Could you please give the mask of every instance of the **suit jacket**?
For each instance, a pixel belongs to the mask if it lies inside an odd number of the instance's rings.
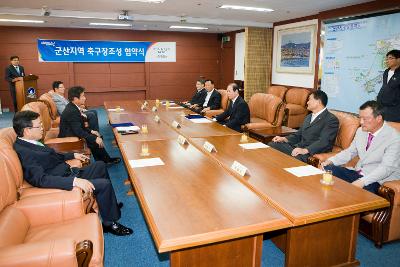
[[[10,83],[8,84],[13,85],[16,83],[12,82],[13,79],[19,77],[23,77],[25,76],[25,72],[23,66],[19,65],[19,67],[20,73],[18,73],[13,65],[11,63],[5,70],[5,79]]]
[[[355,136],[349,148],[342,151],[333,157],[329,158],[333,163],[335,165],[341,165],[346,163],[356,156],[360,158],[355,167],[356,170],[361,170],[364,175],[361,179],[366,185],[376,182],[382,184],[387,181],[400,179],[400,133],[396,130],[385,123],[382,129],[377,136],[373,138],[368,150],[366,148],[368,137],[368,132],[362,131],[361,126],[357,131]]]
[[[17,153],[22,165],[24,178],[27,182],[36,187],[47,188],[54,188],[67,190],[71,190],[73,187],[73,182],[75,175],[71,173],[69,165],[65,163],[66,160],[73,159],[74,157],[73,153],[65,153],[67,154],[56,153],[52,148],[36,145],[17,138],[16,142],[14,144],[14,148]]]
[[[383,81],[382,86],[378,94],[377,99],[378,103],[380,103],[383,107],[385,120],[388,121],[400,122],[400,68],[397,68],[394,73],[389,82],[387,81],[389,69],[386,69],[383,75]]]
[[[54,94],[51,94],[52,98],[56,105],[58,114],[61,115],[65,109],[69,102],[66,98],[56,93],[52,93]]]
[[[84,138],[87,142],[94,143],[97,137],[97,136],[90,133],[90,129],[85,128],[84,120],[82,116],[80,111],[76,105],[71,102],[69,102],[61,115],[60,120],[60,125],[59,127],[60,131],[58,137],[75,137]]]
[[[312,123],[310,123],[312,114],[307,115],[302,125],[297,132],[290,135],[287,138],[289,142],[292,146],[309,149],[308,150],[311,155],[313,155],[318,153],[329,152],[331,151],[338,131],[339,126],[339,122],[337,118],[331,113],[327,109],[320,114],[316,117]]]
[[[225,121],[228,117],[228,119],[225,125],[230,128],[237,131],[241,132],[241,125],[244,125],[250,122],[250,113],[248,105],[242,97],[238,96],[233,105],[232,106],[233,101],[230,101],[227,109],[221,114],[215,117],[218,122]]]
[[[196,93],[195,93],[190,101],[190,102],[193,106],[194,104],[201,105],[204,103],[207,93],[206,88],[205,90],[204,88],[199,91],[196,90]]]
[[[220,109],[221,105],[221,95],[215,88],[211,95],[206,107],[208,107],[212,110],[215,110]],[[204,103],[206,101],[203,101],[203,105]]]

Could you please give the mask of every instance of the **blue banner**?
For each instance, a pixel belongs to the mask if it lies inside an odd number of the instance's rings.
[[[176,62],[176,42],[143,42],[121,41],[104,41],[70,40],[52,40],[38,39],[38,51],[39,61],[44,62]]]

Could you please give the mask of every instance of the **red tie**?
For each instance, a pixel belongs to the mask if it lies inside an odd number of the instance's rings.
[[[374,137],[374,135],[370,133],[369,132],[368,139],[366,147],[366,151],[367,151],[371,144]]]

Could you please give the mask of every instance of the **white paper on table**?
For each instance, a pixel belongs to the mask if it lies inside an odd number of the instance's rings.
[[[140,127],[136,126],[119,126],[121,127],[116,127],[116,130],[119,131],[140,131]]]
[[[207,119],[208,118],[197,118],[193,119],[189,119],[191,122],[196,123],[212,123],[212,121]]]
[[[298,177],[309,176],[311,175],[322,174],[325,172],[315,167],[310,165],[306,165],[306,166],[295,167],[289,168],[285,168],[283,169],[287,171]]]
[[[130,160],[129,159],[129,163],[132,168],[137,168],[154,166],[165,165],[163,161],[159,158],[144,158],[146,159]]]
[[[238,145],[245,149],[256,149],[263,148],[267,148],[270,146],[263,144],[265,143],[257,142],[256,143],[252,143],[240,144]]]
[[[109,110],[108,108],[108,111],[113,112],[118,112],[116,111],[120,112],[118,111],[124,111],[124,109],[122,108],[118,109],[114,108],[110,108]]]

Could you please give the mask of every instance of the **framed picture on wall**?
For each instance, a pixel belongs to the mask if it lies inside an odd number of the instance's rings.
[[[277,46],[276,54],[277,52],[276,70],[277,72],[292,73],[314,74],[315,57],[316,35],[316,25],[310,25],[301,27],[284,29],[278,30],[277,35]]]

